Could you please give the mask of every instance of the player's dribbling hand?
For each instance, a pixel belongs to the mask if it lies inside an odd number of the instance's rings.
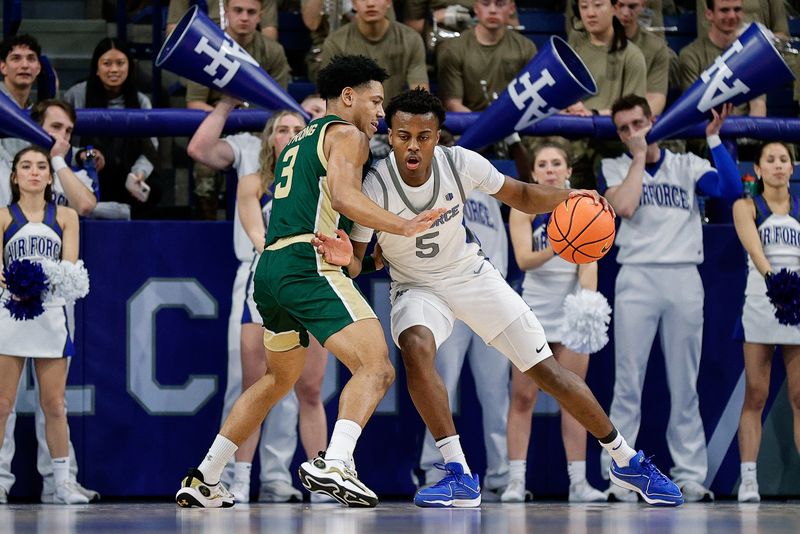
[[[582,196],[588,197],[592,199],[594,204],[601,204],[604,210],[610,212],[613,217],[616,217],[615,211],[607,199],[594,190],[587,190],[578,189],[570,191],[569,196],[571,198]]]
[[[343,266],[347,266],[351,263],[353,255],[353,249],[352,244],[346,232],[338,228],[336,231],[337,237],[328,236],[320,232],[317,232],[311,242],[318,254],[320,254],[326,262],[332,265]]]
[[[411,237],[431,227],[443,214],[447,212],[447,208],[436,208],[424,211],[412,219],[408,220],[405,222],[402,235],[406,237]]]
[[[719,135],[722,125],[733,109],[733,105],[731,103],[727,103],[722,106],[720,113],[712,107],[711,112],[713,117],[708,124],[705,131],[707,137]]]

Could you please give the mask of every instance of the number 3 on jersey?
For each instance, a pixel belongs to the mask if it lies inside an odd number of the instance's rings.
[[[283,166],[280,177],[276,181],[274,196],[275,199],[279,199],[287,197],[291,190],[293,174],[293,169],[296,157],[300,147],[297,145],[286,151],[286,152],[282,160]]]

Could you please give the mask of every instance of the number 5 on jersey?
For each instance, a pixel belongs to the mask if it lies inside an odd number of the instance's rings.
[[[416,256],[420,258],[431,258],[439,254],[440,248],[436,242],[431,241],[439,235],[438,230],[418,237],[416,239]]]
[[[280,177],[276,181],[274,196],[275,199],[279,199],[287,197],[291,190],[293,174],[293,169],[296,157],[300,147],[301,146],[297,145],[286,151],[282,160],[283,166]]]

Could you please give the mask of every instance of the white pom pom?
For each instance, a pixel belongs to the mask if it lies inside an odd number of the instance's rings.
[[[75,263],[67,261],[55,262],[47,259],[42,261],[43,269],[48,279],[50,288],[49,295],[55,298],[61,298],[68,302],[73,302],[86,296],[89,291],[89,279],[88,272],[84,266],[83,261],[79,260]]]
[[[604,296],[599,292],[582,289],[575,294],[567,296],[564,302],[565,322],[562,328],[561,341],[563,345],[574,352],[589,354],[597,352],[603,348],[609,340],[607,332],[610,320],[611,308]]]

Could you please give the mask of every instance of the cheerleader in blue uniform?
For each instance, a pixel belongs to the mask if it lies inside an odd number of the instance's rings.
[[[13,408],[20,378],[26,358],[32,358],[40,387],[40,402],[46,419],[46,435],[56,485],[54,502],[61,504],[87,503],[90,499],[77,490],[69,475],[68,429],[64,401],[69,356],[75,355],[66,320],[66,304],[62,299],[50,298],[44,302],[44,313],[33,319],[20,321],[15,320],[3,304],[13,297],[6,288],[5,280],[0,274],[0,443],[3,439],[7,419]],[[2,235],[3,263],[8,266],[12,261],[25,259],[33,261],[49,260],[77,262],[79,247],[79,224],[77,212],[70,208],[51,203],[53,176],[49,154],[38,147],[28,147],[17,153],[13,159],[11,176],[12,203],[9,207],[0,209],[0,235]]]
[[[738,435],[741,464],[741,481],[737,496],[740,502],[760,502],[760,497],[757,480],[756,462],[761,441],[762,413],[768,396],[773,353],[777,345],[781,346],[786,370],[788,391],[794,417],[794,439],[796,448],[800,453],[800,326],[781,325],[775,317],[773,306],[766,295],[767,287],[766,278],[783,269],[800,272],[800,198],[790,195],[789,182],[793,172],[793,159],[789,148],[785,143],[771,142],[763,146],[754,171],[760,177],[755,197],[737,200],[733,208],[734,222],[738,236],[748,255],[748,274],[742,320],[744,331],[745,396],[740,419]]]

